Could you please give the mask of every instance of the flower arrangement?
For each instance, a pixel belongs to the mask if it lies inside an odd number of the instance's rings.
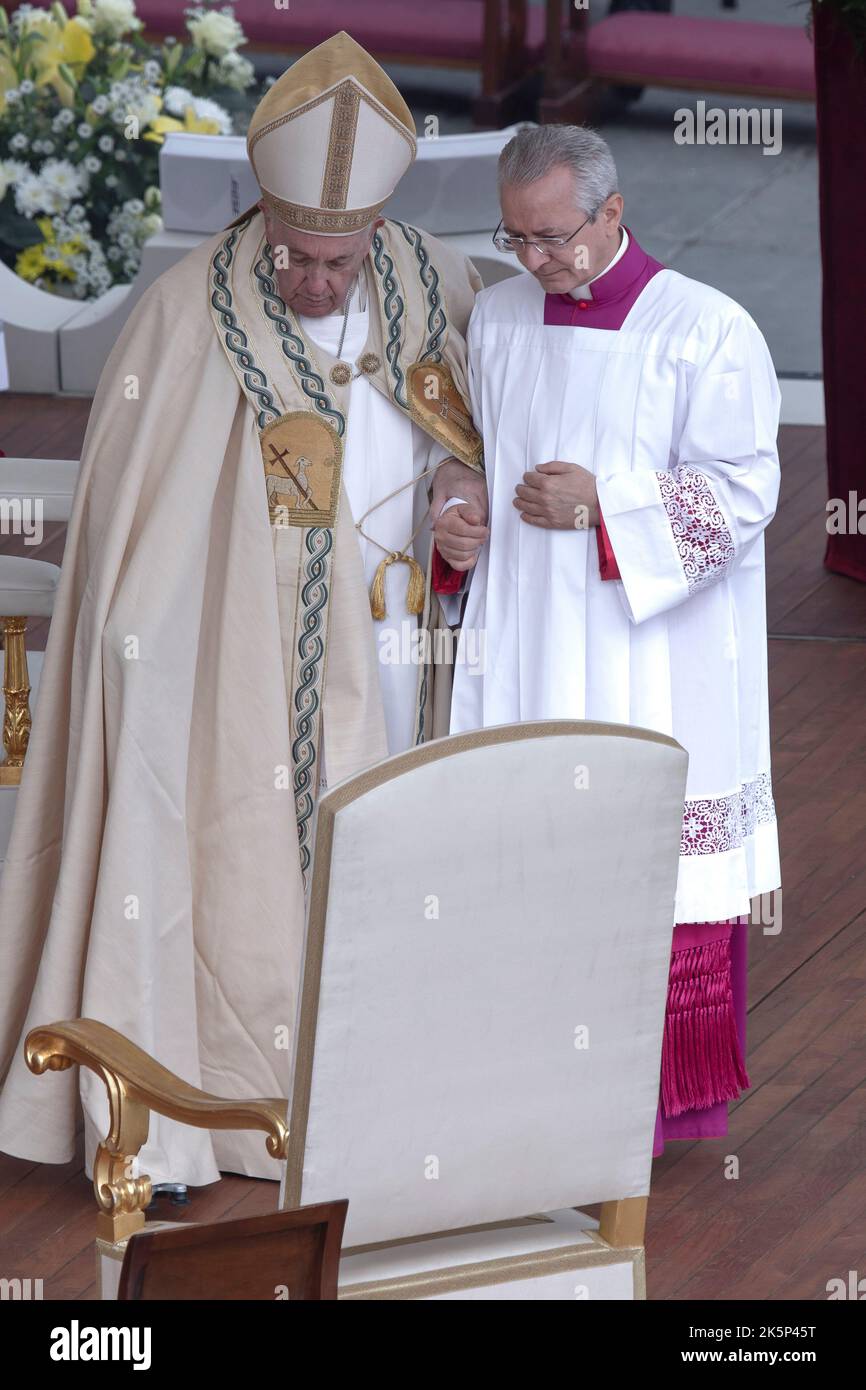
[[[115,284],[129,283],[138,270],[143,242],[161,228],[158,176],[158,150],[170,130],[228,134],[243,123],[255,77],[253,65],[237,51],[247,41],[231,7],[208,8],[208,1],[184,11],[188,37],[155,45],[144,40],[133,0],[77,0],[77,14],[70,17],[59,2],[40,10],[24,3],[9,16],[0,4],[0,258],[26,280],[44,290],[84,300],[98,297]]]
[[[807,29],[812,32],[815,13],[820,12],[825,16],[832,12],[849,31],[854,42],[855,53],[862,59],[866,56],[866,0],[812,0],[807,21]]]

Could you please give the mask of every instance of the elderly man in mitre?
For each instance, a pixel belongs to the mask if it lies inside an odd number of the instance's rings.
[[[647,727],[675,737],[690,754],[654,1152],[668,1139],[726,1135],[728,1102],[749,1084],[745,1064],[746,937],[750,898],[775,891],[781,879],[770,769],[763,531],[774,515],[780,480],[776,444],[780,395],[767,345],[749,314],[724,294],[661,266],[621,222],[623,204],[612,154],[600,135],[580,127],[552,126],[521,131],[502,151],[499,170],[502,222],[495,239],[528,270],[479,294],[468,331],[471,403],[483,439],[490,504],[490,538],[459,503],[443,510],[436,528],[441,592],[455,592],[471,578],[462,637],[481,629],[486,635],[485,671],[469,679],[456,664],[451,731],[526,720],[578,717]]]
[[[114,1026],[187,1081],[226,1096],[288,1094],[295,1005],[317,790],[433,735],[439,708],[447,721],[450,666],[394,657],[393,632],[405,624],[433,636],[420,655],[437,655],[440,608],[429,582],[429,489],[436,469],[434,508],[451,492],[470,500],[480,465],[480,444],[465,406],[465,327],[480,280],[470,263],[423,232],[378,214],[417,152],[411,113],[387,75],[348,35],[341,33],[297,61],[266,94],[251,121],[247,147],[263,195],[259,205],[162,275],[135,308],[102,374],[90,419],[31,741],[0,896],[0,1016],[5,1084],[0,1101],[0,1149],[34,1160],[63,1163],[73,1156],[77,1106],[73,1072],[34,1078],[22,1062],[22,1041],[28,1027],[83,1014]],[[156,1180],[207,1184],[223,1169],[278,1178],[255,1135],[187,1129],[154,1115],[141,1163]],[[88,1165],[108,1120],[100,1083],[81,1069]]]

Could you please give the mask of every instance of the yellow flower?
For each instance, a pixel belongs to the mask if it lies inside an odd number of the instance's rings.
[[[86,66],[94,56],[95,48],[89,31],[85,24],[77,18],[73,18],[64,27],[62,37],[62,52],[61,61],[74,65]]]
[[[62,101],[67,102],[71,100],[71,90],[58,71],[62,63],[70,66],[79,78],[94,55],[95,49],[88,27],[81,19],[73,18],[61,26],[48,12],[34,12],[28,16],[26,32],[36,31],[42,36],[41,41],[33,45],[30,55],[33,79],[37,86],[53,85]]]
[[[6,108],[6,92],[17,87],[18,81],[16,72],[8,53],[0,50],[0,116]]]
[[[44,236],[44,241],[28,247],[18,255],[15,266],[16,272],[21,278],[32,283],[46,274],[70,281],[75,281],[76,272],[65,258],[70,258],[84,249],[84,241],[74,237],[58,244],[56,240],[56,234],[50,218],[44,217],[37,219],[37,225]],[[59,253],[59,259],[48,259],[45,253],[48,246]]]
[[[192,106],[186,106],[183,122],[172,117],[166,116],[159,116],[152,123],[150,130],[144,134],[143,138],[160,144],[164,142],[166,134],[172,132],[220,134],[220,124],[211,117],[201,118],[196,117]]]
[[[44,258],[44,244],[39,244],[28,247],[17,256],[15,267],[18,276],[31,283],[36,281],[47,269],[47,263]]]

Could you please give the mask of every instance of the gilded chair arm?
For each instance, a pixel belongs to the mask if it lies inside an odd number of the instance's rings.
[[[37,1075],[49,1070],[64,1070],[76,1064],[88,1067],[105,1082],[110,1106],[110,1132],[98,1149],[94,1165],[94,1187],[100,1210],[96,1234],[108,1240],[118,1241],[144,1224],[144,1210],[151,1198],[151,1181],[146,1175],[133,1175],[134,1161],[147,1137],[151,1110],[194,1127],[210,1129],[258,1129],[265,1132],[267,1150],[274,1159],[285,1159],[288,1145],[287,1099],[230,1100],[207,1093],[182,1080],[117,1031],[97,1020],[79,1018],[32,1029],[24,1042],[27,1065]]]

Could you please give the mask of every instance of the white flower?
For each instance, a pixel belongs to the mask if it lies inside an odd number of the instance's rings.
[[[127,250],[135,244],[132,235],[128,232],[121,232],[117,238],[117,244],[123,249]]]
[[[120,149],[116,151],[114,156],[116,161],[120,162],[124,162],[127,157],[126,151]]]
[[[27,177],[30,173],[29,168],[20,161],[12,160],[0,161],[0,202],[4,198],[7,191],[18,183],[20,179]]]
[[[97,173],[102,166],[102,162],[96,155],[90,154],[84,158],[83,164],[86,170],[91,173]]]
[[[47,139],[42,142],[42,149],[45,154],[52,154],[55,148],[54,143],[50,140]]]
[[[80,166],[76,166],[64,159],[52,159],[45,162],[40,172],[40,178],[46,190],[60,202],[67,203],[87,190],[88,184],[86,173]]]
[[[32,152],[37,154],[42,152],[42,142],[39,140],[33,140],[31,148]]]
[[[110,260],[119,260],[122,254],[120,250],[117,246],[110,246],[106,252],[107,256]]]
[[[6,91],[6,100],[8,105],[13,105],[20,100],[20,91],[16,88],[12,88]]]
[[[149,60],[144,63],[143,73],[145,80],[151,82],[157,82],[161,75],[161,68],[159,63],[154,60]]]
[[[105,183],[107,187],[112,188],[116,187],[118,185],[119,181],[116,175],[112,174],[105,177]]]
[[[0,202],[8,190],[16,185],[20,179],[27,177],[30,173],[28,166],[17,160],[0,161]]]
[[[216,120],[221,134],[231,134],[233,129],[231,115],[216,102],[206,97],[196,97],[180,88],[170,88],[166,94],[166,106],[168,106],[168,93],[172,92],[173,104],[169,109],[172,114],[182,118],[190,106],[196,118]]]
[[[38,176],[31,173],[18,181],[15,188],[15,202],[18,212],[27,217],[33,217],[41,213],[53,210],[53,201]]]
[[[102,135],[98,141],[98,148],[104,153],[110,153],[114,148],[114,139],[109,135]]]
[[[71,109],[65,108],[58,113],[56,119],[56,123],[61,127],[69,126],[74,120],[74,114]]]
[[[129,117],[134,117],[138,122],[140,128],[145,128],[159,115],[161,106],[161,96],[158,89],[143,82],[140,77],[134,76],[121,81],[113,83],[110,90],[110,100],[112,107],[111,118],[118,124],[124,124]]]
[[[21,81],[18,91],[22,95],[30,95],[35,89],[34,83],[29,78]]]
[[[27,150],[29,142],[27,136],[18,131],[9,141],[10,148],[14,150]]]
[[[144,212],[144,204],[142,200],[136,198],[127,201],[124,208],[130,213],[138,215]]]
[[[81,122],[77,128],[77,134],[82,139],[87,139],[92,135],[93,131],[91,126],[86,122]]]
[[[45,10],[37,10],[32,5],[24,4],[19,7],[12,17],[12,23],[15,30],[22,35],[34,30],[43,31],[47,36],[51,35],[54,25],[53,17]]]
[[[253,83],[255,79],[255,71],[252,62],[235,52],[231,52],[222,56],[214,72],[214,77],[217,83],[234,90],[243,90]]]
[[[180,118],[184,116],[187,109],[191,108],[195,117],[217,120],[222,134],[231,134],[233,128],[230,114],[219,104],[206,97],[197,97],[181,86],[170,86],[165,89],[163,96],[164,108],[170,115]]]
[[[85,221],[86,211],[83,205],[79,204],[75,204],[68,210],[67,217],[70,223],[81,223]]]
[[[100,95],[93,100],[92,104],[92,108],[95,114],[99,115],[103,115],[109,110],[109,103],[108,98],[104,95]]]
[[[243,30],[238,22],[230,12],[220,12],[196,10],[188,13],[187,27],[195,47],[210,56],[218,58],[227,53],[234,50],[246,41]]]
[[[190,91],[180,86],[171,85],[166,87],[163,93],[163,101],[164,109],[173,116],[182,116],[186,107],[193,104],[195,99]]]
[[[88,18],[90,26],[95,34],[101,34],[111,38],[118,38],[133,30],[139,30],[144,26],[136,17],[134,0],[93,0],[92,10]]]

